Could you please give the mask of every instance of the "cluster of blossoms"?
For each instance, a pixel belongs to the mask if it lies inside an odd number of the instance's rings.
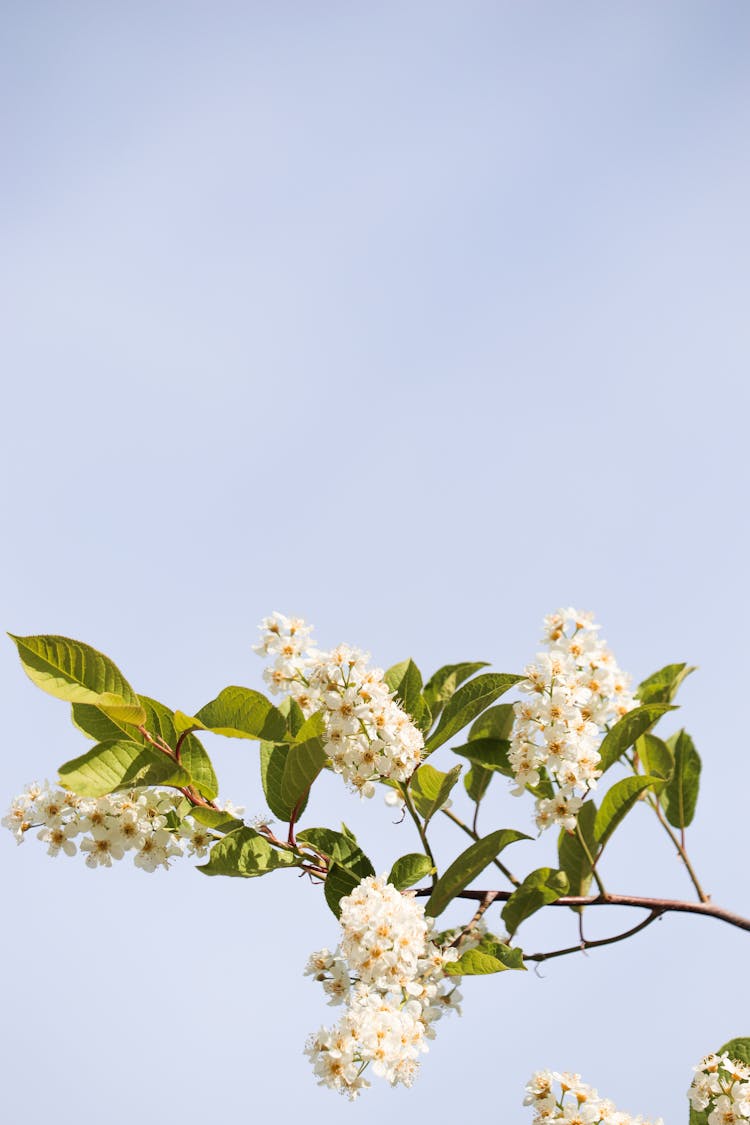
[[[47,785],[30,784],[24,793],[14,799],[8,813],[0,823],[12,831],[18,843],[22,843],[28,831],[34,828],[51,856],[84,854],[87,867],[111,866],[113,860],[122,860],[127,852],[132,853],[135,866],[152,873],[159,867],[168,868],[170,859],[186,854],[204,856],[215,839],[209,829],[189,819],[179,820],[176,805],[182,798],[175,792],[157,789],[137,788],[97,798],[83,798],[69,791]]]
[[[709,1109],[708,1125],[730,1125],[750,1119],[750,1066],[738,1061],[733,1061],[725,1054],[720,1055],[712,1054],[703,1059],[694,1069],[696,1073],[687,1095],[694,1110],[699,1112]]]
[[[541,830],[555,823],[570,831],[574,830],[578,811],[588,790],[594,788],[600,775],[598,746],[609,727],[637,704],[629,688],[629,678],[621,672],[611,652],[599,637],[592,615],[567,608],[546,617],[544,638],[548,651],[538,654],[535,661],[524,669],[525,679],[518,687],[529,697],[514,705],[515,717],[508,759],[516,777],[515,795],[523,793],[526,786],[538,786],[544,770],[556,790],[553,797],[537,797],[536,822]]]
[[[663,1125],[662,1118],[650,1123],[640,1116],[634,1117],[627,1113],[617,1110],[611,1101],[600,1098],[596,1089],[582,1082],[579,1074],[553,1072],[547,1070],[534,1073],[526,1086],[526,1095],[523,1104],[534,1109],[533,1125]]]
[[[316,651],[311,640],[311,628],[301,620],[275,613],[261,622],[262,641],[254,649],[262,655],[274,657],[273,665],[265,670],[264,677],[272,692],[286,693],[295,700],[306,717],[321,709],[325,717],[325,747],[335,772],[339,773],[350,787],[365,797],[374,796],[376,780],[406,781],[421,762],[424,745],[423,737],[406,712],[399,706],[385,681],[382,670],[369,667],[367,654],[343,644],[328,652]]]
[[[434,1037],[433,1023],[447,1010],[460,1011],[456,977],[445,977],[444,966],[459,957],[455,947],[441,948],[429,939],[432,921],[425,917],[423,906],[411,895],[403,895],[382,876],[365,878],[341,904],[342,942],[333,953],[324,948],[311,956],[305,972],[322,983],[332,1005],[345,1004],[345,1012],[334,1028],[322,1028],[307,1042],[306,1053],[312,1062],[320,1085],[329,1086],[353,1100],[369,1084],[363,1073],[370,1063],[375,1074],[393,1084],[411,1085],[417,1075],[420,1055],[428,1050],[426,1040]]]

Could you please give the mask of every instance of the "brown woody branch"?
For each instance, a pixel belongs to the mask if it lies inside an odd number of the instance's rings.
[[[562,896],[547,906],[560,907],[621,906],[645,909],[660,915],[671,912],[696,914],[715,918],[743,930],[750,932],[750,919],[708,902],[697,902],[613,894],[592,896]],[[460,892],[455,898],[483,902],[491,893],[494,901],[508,901],[513,892],[468,889]],[[416,891],[417,896],[429,896],[431,888],[423,888]]]

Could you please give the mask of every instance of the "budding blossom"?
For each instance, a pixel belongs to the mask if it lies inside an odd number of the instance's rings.
[[[368,656],[358,649],[343,644],[328,652],[316,651],[310,639],[311,630],[302,620],[275,613],[261,623],[262,640],[254,651],[275,657],[273,666],[263,673],[272,692],[284,692],[297,702],[306,717],[321,709],[325,718],[324,745],[334,771],[340,774],[351,788],[365,797],[373,797],[378,779],[406,781],[420,763],[424,746],[423,737],[408,715],[398,704],[384,679],[383,670],[368,667]]]
[[[694,1110],[698,1112],[709,1110],[708,1125],[729,1125],[750,1119],[750,1066],[738,1061],[732,1061],[726,1053],[719,1055],[713,1054],[706,1057],[694,1068],[695,1076],[688,1091],[688,1097]]]
[[[322,1028],[309,1039],[306,1049],[320,1085],[328,1086],[354,1100],[362,1089],[370,1085],[363,1073],[370,1064],[374,1073],[393,1084],[411,1085],[418,1073],[419,1055],[428,1051],[426,1040],[434,1037],[433,1023],[447,1010],[460,1010],[456,978],[445,977],[444,965],[459,958],[456,947],[441,948],[428,939],[433,920],[425,918],[423,905],[411,895],[402,895],[383,875],[366,877],[341,903],[342,943],[332,954],[327,948],[311,955],[305,972],[322,983],[330,1005],[345,1004],[343,1016],[333,1028]]]
[[[570,831],[575,829],[577,814],[588,791],[594,788],[601,773],[599,745],[608,728],[637,704],[629,689],[629,678],[621,672],[611,652],[597,634],[600,627],[594,623],[592,615],[568,607],[546,617],[544,639],[549,651],[537,655],[536,661],[525,668],[525,679],[518,688],[529,697],[514,705],[515,718],[510,742],[509,761],[517,779],[514,794],[521,795],[527,786],[539,785],[544,770],[556,790],[552,797],[538,797],[536,804],[536,823],[541,830],[555,823]]]
[[[533,1125],[664,1125],[661,1117],[652,1122],[646,1121],[641,1115],[634,1117],[627,1113],[617,1110],[611,1101],[600,1098],[596,1089],[582,1082],[581,1075],[545,1070],[533,1074],[526,1087],[526,1095],[522,1104],[532,1107],[534,1111]]]
[[[167,790],[138,788],[97,798],[85,798],[57,787],[33,784],[14,799],[8,813],[0,823],[12,831],[18,843],[22,843],[28,830],[38,829],[37,836],[47,847],[48,854],[73,856],[80,850],[88,867],[112,866],[112,860],[122,860],[126,852],[132,853],[134,864],[142,870],[152,873],[158,867],[169,868],[171,859],[186,854],[204,857],[215,838],[209,829],[187,818],[180,820],[178,828],[174,826],[178,803],[184,799],[178,794]]]

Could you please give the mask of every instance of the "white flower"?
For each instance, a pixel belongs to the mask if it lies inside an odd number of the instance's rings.
[[[522,794],[527,786],[552,785],[555,796],[537,797],[536,820],[540,830],[555,824],[569,831],[574,830],[578,810],[588,791],[595,788],[600,775],[598,746],[607,729],[635,705],[636,701],[628,689],[628,680],[619,669],[611,653],[597,634],[598,628],[590,614],[567,608],[546,616],[544,638],[549,651],[538,654],[535,662],[525,669],[525,679],[518,688],[528,696],[514,705],[515,718],[508,760],[515,774],[514,796]]]
[[[319,1082],[353,1098],[368,1084],[362,1076],[366,1067],[393,1084],[411,1085],[418,1073],[419,1055],[427,1050],[427,1040],[435,1035],[432,1026],[446,1011],[460,1011],[456,978],[445,977],[445,965],[458,959],[459,951],[452,947],[441,949],[428,939],[433,920],[425,918],[423,905],[412,895],[399,893],[383,875],[366,877],[341,903],[342,946],[333,953],[326,948],[312,954],[304,971],[322,983],[331,1003],[345,1003],[344,1013],[335,1028],[323,1029],[309,1040],[306,1051],[312,1062]]]
[[[261,623],[262,643],[255,649],[265,655],[276,655],[274,665],[263,674],[274,692],[286,691],[300,705],[306,717],[319,710],[325,718],[324,745],[334,771],[340,774],[349,787],[363,797],[373,797],[378,779],[406,781],[421,762],[424,745],[423,735],[396,701],[385,681],[382,670],[369,667],[367,656],[358,649],[343,644],[328,652],[313,650],[309,643],[310,628],[299,619],[290,619],[276,613]],[[291,621],[296,632],[290,636]]]
[[[168,868],[171,860],[184,854],[204,856],[216,838],[211,831],[191,818],[189,813],[176,825],[177,810],[183,799],[177,791],[139,788],[114,793],[98,798],[83,798],[61,788],[34,783],[12,802],[10,810],[2,822],[20,843],[30,828],[38,827],[37,837],[47,845],[48,854],[55,856],[62,852],[71,857],[77,850],[75,839],[81,837],[78,847],[88,867],[110,866],[130,852],[136,867],[152,873],[159,867]]]
[[[522,1103],[534,1109],[533,1125],[544,1122],[548,1125],[663,1125],[662,1119],[658,1119],[652,1123],[646,1122],[641,1116],[633,1117],[627,1113],[617,1110],[611,1101],[600,1098],[596,1089],[584,1083],[579,1074],[561,1073],[545,1070],[534,1073],[526,1086],[526,1095]]]

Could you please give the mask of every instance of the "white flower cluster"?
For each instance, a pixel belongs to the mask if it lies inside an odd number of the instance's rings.
[[[699,1112],[709,1109],[708,1125],[730,1125],[750,1119],[750,1067],[741,1062],[731,1060],[727,1054],[718,1055],[712,1054],[703,1059],[694,1069],[696,1073],[688,1093],[692,1108]]]
[[[529,697],[514,705],[515,717],[508,759],[516,777],[515,795],[521,795],[527,786],[539,785],[542,769],[557,790],[552,797],[538,797],[536,804],[536,823],[541,830],[555,823],[570,831],[574,830],[578,811],[588,790],[594,788],[600,775],[598,747],[606,730],[637,704],[629,688],[629,678],[621,672],[611,652],[599,637],[592,615],[568,607],[546,617],[544,638],[549,650],[537,655],[535,662],[525,668],[525,679],[518,687]]]
[[[173,792],[158,789],[138,788],[97,798],[85,798],[48,784],[30,784],[23,794],[14,798],[8,813],[0,823],[12,831],[18,843],[22,843],[27,832],[36,828],[38,838],[47,845],[48,854],[74,856],[79,849],[88,867],[111,866],[113,860],[122,860],[127,852],[132,853],[135,866],[152,873],[158,867],[168,868],[170,859],[185,854],[204,856],[215,838],[208,828],[184,818],[175,830],[169,824],[180,796]]]
[[[263,674],[272,691],[288,693],[299,705],[306,716],[322,709],[326,720],[325,747],[335,772],[340,774],[351,788],[366,797],[373,797],[378,779],[406,781],[420,763],[424,746],[423,736],[406,713],[395,700],[380,669],[368,667],[368,657],[358,649],[342,644],[328,653],[315,650],[310,639],[311,630],[302,620],[275,613],[261,623],[262,641],[254,649],[263,655],[275,655],[274,665]]]
[[[662,1118],[650,1123],[640,1116],[634,1117],[617,1109],[611,1101],[599,1097],[597,1090],[581,1081],[581,1075],[545,1070],[534,1073],[526,1087],[527,1092],[523,1104],[534,1109],[533,1125],[663,1125]]]
[[[322,982],[331,1004],[346,1004],[344,1015],[333,1028],[322,1028],[307,1042],[306,1053],[312,1062],[320,1085],[329,1086],[353,1100],[369,1083],[363,1073],[370,1063],[375,1074],[393,1084],[411,1085],[418,1073],[418,1056],[428,1050],[426,1039],[434,1037],[433,1023],[447,1010],[460,1011],[456,977],[446,977],[443,966],[459,957],[455,947],[442,949],[428,939],[432,921],[425,918],[423,906],[412,895],[403,895],[382,876],[365,878],[341,904],[342,944],[332,953],[326,948],[312,955],[305,972]]]

